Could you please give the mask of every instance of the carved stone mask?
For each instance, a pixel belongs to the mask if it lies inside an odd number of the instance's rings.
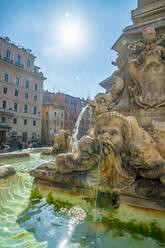
[[[150,43],[154,41],[156,38],[156,32],[154,27],[152,26],[147,27],[145,30],[144,30],[142,35],[144,40],[146,43]]]
[[[104,119],[101,119],[97,122],[95,130],[95,135],[101,144],[107,144],[109,145],[117,152],[121,151],[123,147],[123,129],[122,127],[123,123],[124,122],[118,119],[110,119],[112,120],[107,119],[107,120],[103,118]]]

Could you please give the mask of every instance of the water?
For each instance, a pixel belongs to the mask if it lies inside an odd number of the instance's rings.
[[[32,158],[8,160],[7,163],[13,165],[18,174],[0,181],[0,248],[8,248],[12,247],[27,248],[87,248],[139,248],[149,247],[156,248],[164,247],[165,235],[165,231],[160,230],[160,227],[155,224],[155,220],[165,230],[164,221],[164,215],[160,212],[153,213],[153,211],[138,209],[122,205],[119,209],[113,211],[108,208],[103,211],[102,218],[99,220],[100,209],[95,208],[95,201],[93,206],[86,201],[79,198],[75,195],[71,196],[62,191],[57,190],[47,186],[40,187],[40,192],[46,191],[54,192],[56,199],[54,200],[50,194],[41,199],[39,192],[35,195],[31,195],[31,201],[29,198],[31,193],[33,180],[29,175],[29,171],[44,162],[52,160],[51,156],[42,158],[39,154],[32,154]],[[151,220],[154,215],[154,221]]]
[[[1,162],[4,163],[11,164],[15,169],[18,175],[11,176],[6,179],[0,180],[0,248],[21,247],[19,248],[30,247],[39,248],[46,247],[44,243],[38,243],[31,232],[28,232],[24,229],[20,228],[16,221],[19,214],[27,207],[31,190],[33,179],[29,174],[30,170],[38,166],[42,163],[52,160],[52,158],[40,158],[40,154],[32,154],[33,158],[15,159]]]
[[[77,137],[79,129],[80,123],[85,111],[88,107],[88,105],[86,105],[81,111],[76,122],[75,127],[73,131],[72,138],[72,145],[71,143],[72,147],[72,153],[75,153],[77,150],[77,144],[78,142]]]

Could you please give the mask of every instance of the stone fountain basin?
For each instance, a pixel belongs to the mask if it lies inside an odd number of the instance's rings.
[[[144,225],[148,228],[154,224],[162,231],[165,233],[165,224],[164,219],[165,215],[164,211],[161,211],[150,209],[141,208],[132,206],[127,203],[126,204],[121,196],[120,198],[121,202],[118,208],[117,208],[110,203],[105,201],[104,206],[100,206],[99,201],[96,202],[96,191],[89,189],[75,188],[61,187],[52,183],[50,187],[46,181],[35,179],[32,189],[31,195],[31,199],[37,200],[35,199],[40,198],[45,198],[47,202],[56,204],[56,200],[59,204],[59,202],[73,205],[79,206],[87,212],[91,211],[90,212],[93,218],[97,219],[99,215],[108,219],[114,218],[122,223],[133,223],[133,225],[138,226]],[[101,199],[100,202],[104,201],[104,199]]]
[[[66,174],[62,174],[58,172],[54,169],[50,169],[45,166],[47,164],[43,164],[35,169],[31,170],[30,175],[35,177],[34,183],[41,185],[51,186],[52,187],[60,190],[65,191],[71,194],[86,195],[89,197],[94,198],[98,189],[100,193],[101,192],[105,192],[110,195],[113,193],[108,185],[104,185],[100,184],[98,186],[98,181],[97,174],[98,172],[96,167],[93,168],[87,171],[79,172],[74,172]],[[116,193],[120,195],[120,202],[127,205],[137,207],[148,209],[156,210],[165,212],[165,188],[162,183],[158,180],[142,179],[138,179],[130,186],[119,192]]]

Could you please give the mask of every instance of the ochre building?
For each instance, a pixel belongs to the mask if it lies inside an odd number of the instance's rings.
[[[82,109],[87,103],[85,100],[78,97],[71,96],[63,93],[52,93],[48,91],[44,91],[44,100],[51,102],[55,102],[59,105],[63,107],[64,111],[64,124],[63,129],[68,130],[72,131],[70,132],[72,133],[75,126],[75,124]],[[78,136],[79,136],[79,138],[84,135],[86,135],[89,129],[90,121],[90,117],[89,110],[87,109],[84,114],[80,124]]]
[[[56,103],[45,103],[44,101],[42,108],[43,112],[42,113],[42,142],[47,142],[45,143],[53,144],[55,134],[59,132],[60,129],[64,129],[64,108]]]

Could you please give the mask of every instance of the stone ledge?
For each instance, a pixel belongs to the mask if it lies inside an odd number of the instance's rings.
[[[11,165],[1,164],[0,165],[0,179],[2,179],[12,175],[16,174],[16,172],[12,166]]]
[[[9,159],[19,158],[26,157],[30,157],[29,152],[10,152],[6,153],[0,153],[0,160]]]

